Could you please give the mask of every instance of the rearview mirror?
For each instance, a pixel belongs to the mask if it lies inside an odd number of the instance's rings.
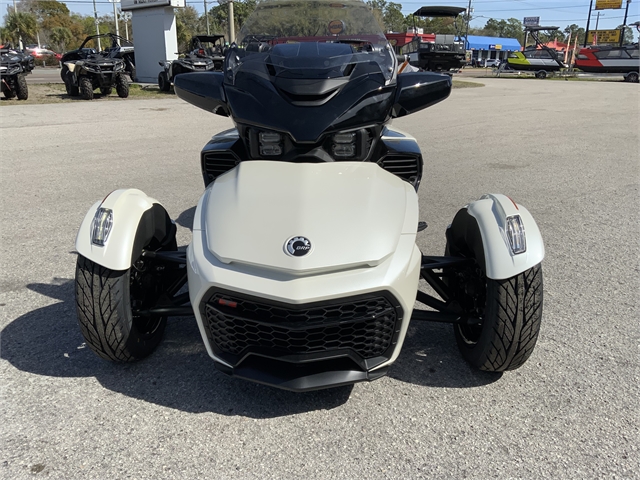
[[[397,88],[396,99],[392,111],[392,117],[396,118],[411,114],[423,109],[431,106],[447,98],[451,91],[452,81],[450,76],[441,74],[425,72],[416,72],[412,73],[404,73],[397,76]]]
[[[177,75],[174,80],[174,90],[178,97],[198,107],[210,112],[223,116],[229,116],[229,111],[226,101],[223,85],[224,77],[222,72],[197,72],[195,73],[186,73]]]

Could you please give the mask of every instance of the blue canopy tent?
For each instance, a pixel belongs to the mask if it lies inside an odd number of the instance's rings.
[[[520,51],[522,47],[517,39],[511,38],[480,36],[469,35],[467,42],[467,50],[486,50],[511,51]]]
[[[472,58],[477,60],[493,58],[503,60],[507,58],[509,52],[520,51],[522,48],[518,40],[514,38],[508,38],[481,36],[469,35],[466,44],[466,49],[472,51]]]

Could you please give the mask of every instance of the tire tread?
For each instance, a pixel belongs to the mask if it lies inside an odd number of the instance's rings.
[[[492,344],[486,356],[485,362],[479,367],[483,370],[494,371],[501,371],[517,369],[525,363],[532,353],[538,338],[542,316],[542,270],[539,264],[521,274],[505,280],[495,281],[489,281],[489,289],[495,289],[495,295],[488,295],[493,299],[498,318],[493,327]]]
[[[129,332],[124,330],[128,322],[124,321],[125,299],[122,290],[123,282],[129,279],[125,271],[114,271],[100,266],[79,255],[76,270],[76,299],[78,319],[81,331],[90,348],[101,358],[117,362],[128,362],[135,360],[128,350],[126,344]]]

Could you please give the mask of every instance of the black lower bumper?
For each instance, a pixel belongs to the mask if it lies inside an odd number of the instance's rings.
[[[214,362],[216,368],[226,374],[254,382],[292,391],[301,392],[343,386],[365,381],[373,381],[387,374],[389,367],[383,367],[373,371],[363,371],[345,357],[341,358],[324,360],[311,363],[292,363],[279,360],[255,356],[251,356],[235,367],[231,368],[219,362]]]
[[[387,368],[379,366],[388,362],[395,352],[404,317],[402,308],[395,297],[386,291],[303,304],[287,304],[216,288],[212,288],[203,298],[199,308],[207,336],[216,361],[216,368],[230,375],[256,382],[294,391],[306,391],[374,380],[386,374]]]

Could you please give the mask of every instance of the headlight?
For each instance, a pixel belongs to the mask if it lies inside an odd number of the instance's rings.
[[[333,135],[333,139],[332,152],[335,157],[342,158],[348,158],[356,156],[356,141],[357,137],[356,132],[345,132],[339,133]]]
[[[118,70],[124,69],[124,64],[122,63],[118,64],[116,64],[115,69]]]
[[[274,132],[260,132],[258,136],[259,136],[259,150],[261,156],[278,156],[282,154],[282,137],[280,133]]]
[[[113,222],[113,214],[111,209],[102,208],[98,208],[94,217],[91,230],[91,241],[93,245],[104,246],[107,240],[111,230]]]

